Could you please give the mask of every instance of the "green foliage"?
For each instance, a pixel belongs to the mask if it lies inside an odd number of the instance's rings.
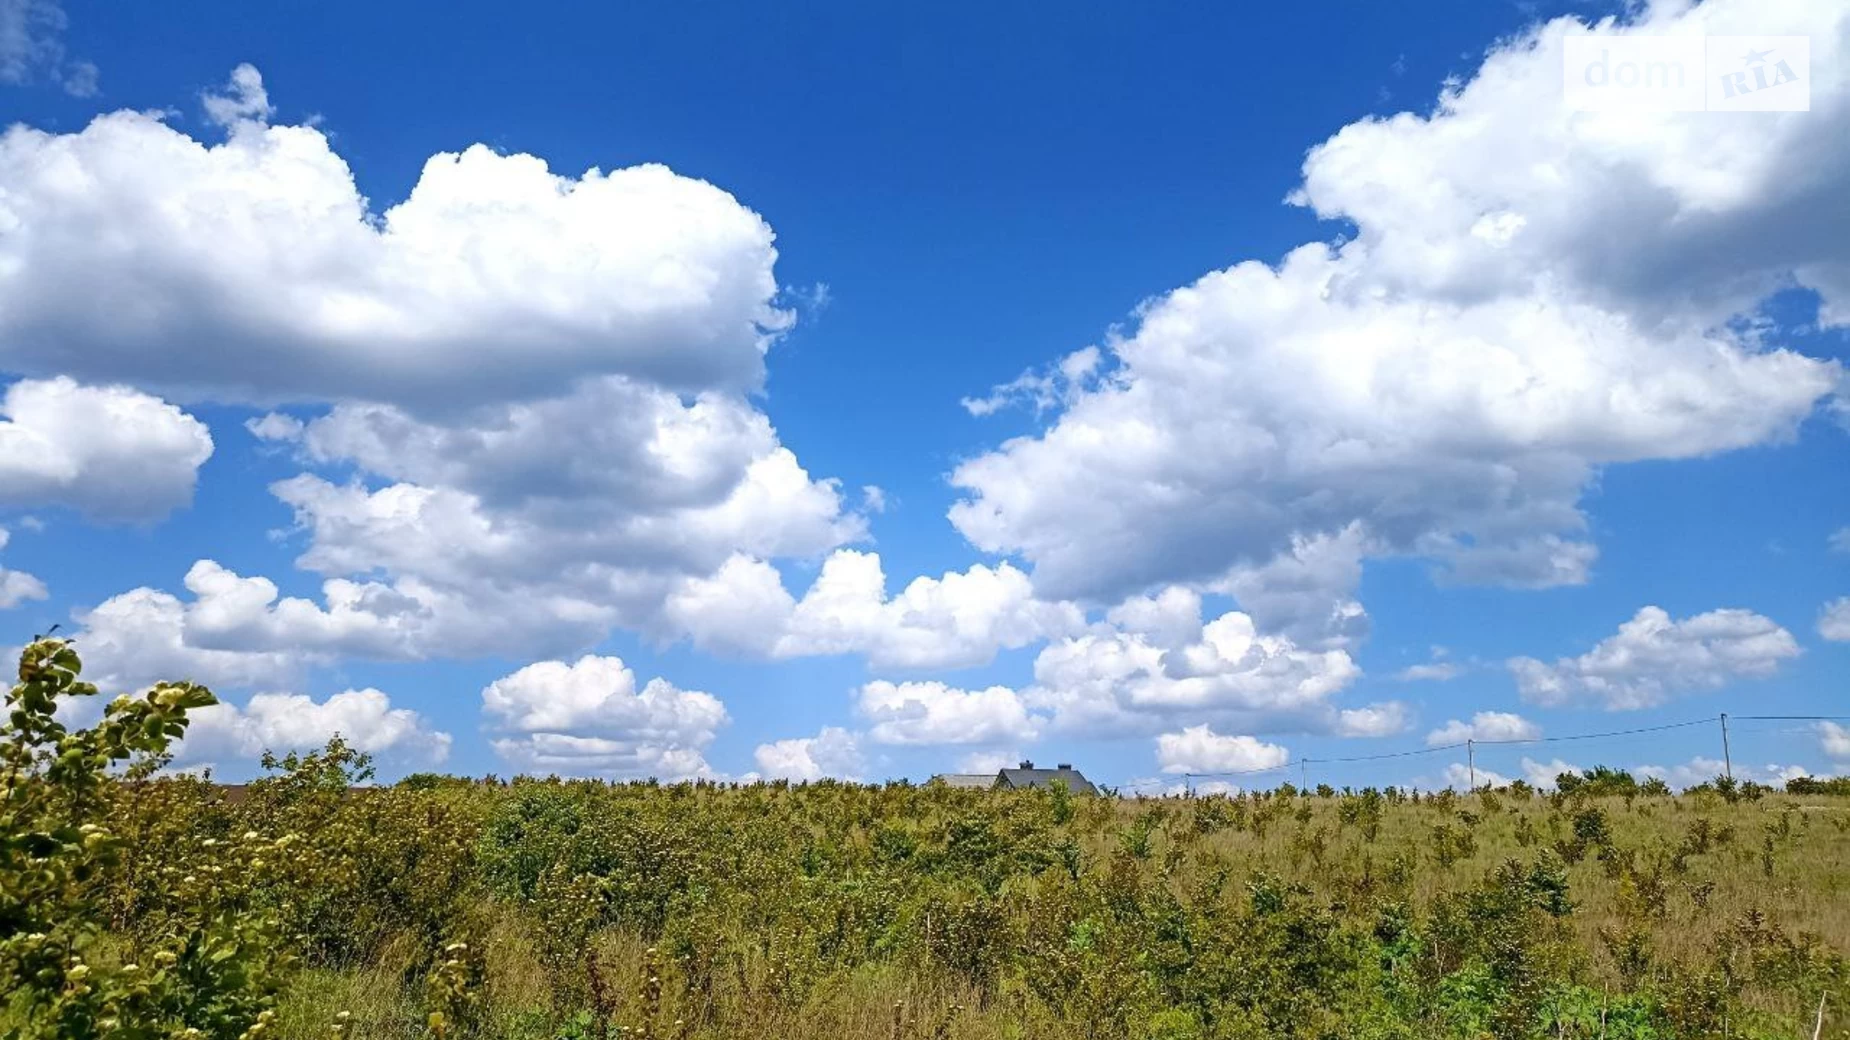
[[[1850,796],[1850,776],[1831,777],[1822,779],[1806,776],[1793,778],[1786,783],[1787,793],[1797,795]]]
[[[1557,790],[1561,796],[1607,797],[1614,796],[1635,797],[1642,792],[1638,781],[1626,771],[1606,766],[1596,766],[1580,773],[1564,772],[1555,777]]]
[[[66,701],[98,693],[80,678],[81,663],[74,649],[61,640],[41,639],[25,648],[7,702],[8,718],[0,730],[0,773],[4,778],[4,810],[0,814],[0,988],[10,996],[11,1037],[81,1038],[98,1037],[256,1037],[269,1029],[270,1007],[285,962],[272,919],[252,909],[242,897],[248,883],[280,849],[255,833],[187,850],[164,871],[162,899],[139,908],[141,920],[128,943],[106,934],[111,907],[103,885],[120,865],[129,842],[112,821],[115,803],[137,791],[164,761],[169,743],[185,733],[188,711],[215,703],[208,689],[188,683],[160,683],[140,699],[121,697],[110,703],[95,726],[69,730],[54,714]]]
[[[64,734],[50,712],[83,687],[61,645],[32,656],[12,697],[1,950],[0,1035],[24,1037],[405,1037],[636,1040],[827,1037],[854,1040],[1368,1040],[1727,1037],[1742,1040],[1807,1035],[1818,1002],[1850,1008],[1850,919],[1837,910],[1850,833],[1772,793],[1758,803],[1716,790],[1668,802],[1614,770],[1592,770],[1549,800],[1517,786],[1468,794],[1325,788],[1184,799],[1074,798],[1067,791],[977,792],[930,786],[651,784],[415,777],[370,788],[371,762],[345,742],[281,758],[236,801],[201,779],[153,774],[189,709],[211,702],[199,687],[167,686],[111,712],[93,729]]]

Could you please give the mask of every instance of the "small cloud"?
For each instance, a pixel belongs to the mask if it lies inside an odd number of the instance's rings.
[[[1401,681],[1449,681],[1461,675],[1463,670],[1460,666],[1449,662],[1441,662],[1411,666],[1396,673],[1395,678]]]
[[[1833,722],[1825,721],[1817,724],[1822,750],[1832,759],[1841,762],[1850,762],[1850,728]]]
[[[1652,765],[1635,766],[1630,771],[1634,776],[1664,780],[1671,788],[1679,790],[1709,782],[1731,770],[1735,778],[1780,787],[1794,777],[1811,775],[1811,771],[1802,766],[1771,763],[1761,766],[1736,761],[1730,766],[1725,760],[1698,756],[1683,764],[1667,767]]]
[[[1485,711],[1476,713],[1469,722],[1453,719],[1427,735],[1427,745],[1433,747],[1459,744],[1471,740],[1482,742],[1512,742],[1538,740],[1542,735],[1541,726],[1514,713]]]
[[[1491,770],[1482,767],[1472,768],[1468,763],[1456,762],[1447,765],[1442,776],[1442,786],[1460,790],[1468,790],[1483,786],[1502,787],[1509,783],[1510,779]]]
[[[1540,789],[1553,789],[1559,776],[1564,773],[1582,773],[1581,767],[1558,758],[1548,762],[1539,762],[1525,756],[1521,761],[1525,779],[1530,785]]]
[[[978,751],[966,754],[958,761],[957,766],[959,772],[971,774],[980,774],[997,772],[1014,764],[1021,760],[1018,751]]]
[[[1821,612],[1817,626],[1819,634],[1826,640],[1838,642],[1850,641],[1850,597],[1842,597],[1826,604]]]
[[[1337,713],[1335,731],[1337,735],[1347,737],[1384,737],[1404,732],[1412,725],[1411,714],[1404,703],[1396,701],[1373,703],[1362,708],[1341,710]]]
[[[1850,526],[1844,526],[1827,537],[1827,545],[1832,552],[1846,555],[1850,555]]]
[[[59,83],[67,93],[74,97],[87,98],[96,96],[99,92],[99,69],[93,62],[79,61],[70,65]]]
[[[787,286],[782,291],[783,296],[788,305],[803,313],[809,320],[813,320],[829,308],[833,301],[832,289],[828,283],[819,281],[807,286]]]
[[[782,740],[759,745],[753,754],[762,776],[802,782],[831,778],[854,781],[865,767],[857,736],[840,727],[824,727],[817,736]]]
[[[1462,666],[1449,660],[1450,652],[1445,646],[1435,645],[1431,649],[1431,658],[1428,663],[1410,666],[1395,674],[1395,678],[1402,682],[1419,681],[1449,681],[1461,675],[1465,670]]]
[[[44,82],[55,83],[74,97],[91,97],[98,93],[99,70],[93,62],[68,59],[62,37],[69,21],[57,0],[0,0],[0,83],[21,86]]]
[[[0,567],[0,610],[13,608],[28,600],[43,600],[48,598],[48,590],[41,580],[31,574]],[[4,549],[10,540],[10,533],[4,528],[0,528],[0,549]]]
[[[888,499],[882,488],[874,485],[867,485],[862,487],[863,506],[864,510],[871,513],[884,513],[888,506]]]
[[[202,103],[210,121],[223,127],[232,128],[248,123],[263,124],[274,113],[259,71],[250,63],[243,63],[234,68],[223,92],[206,91],[202,95]]]
[[[303,421],[284,413],[272,412],[261,417],[246,420],[245,427],[251,434],[261,441],[273,443],[282,442],[295,442],[300,440],[304,431]]]
[[[1088,346],[1065,356],[1051,368],[1027,370],[1010,382],[998,385],[982,398],[963,398],[959,403],[973,416],[981,418],[1018,405],[1031,406],[1037,417],[1071,400],[1094,383],[1104,356],[1097,346]]]

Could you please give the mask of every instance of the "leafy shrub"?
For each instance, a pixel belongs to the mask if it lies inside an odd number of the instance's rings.
[[[164,900],[143,912],[151,921],[123,952],[106,935],[109,901],[101,884],[122,859],[125,839],[109,826],[112,804],[121,794],[117,776],[135,785],[165,762],[168,745],[186,731],[189,711],[215,703],[208,689],[188,683],[161,683],[140,698],[118,697],[90,729],[69,730],[55,716],[63,701],[98,693],[79,677],[82,663],[74,649],[61,640],[41,639],[23,649],[16,684],[7,695],[8,719],[0,728],[0,769],[4,775],[4,813],[0,817],[0,988],[10,996],[14,1037],[69,1038],[181,1035],[222,1038],[254,1035],[267,1025],[284,961],[275,922],[246,898],[266,866],[289,854],[286,845],[249,832],[229,843],[205,845],[166,867]]]
[[[1807,776],[1793,778],[1786,783],[1787,793],[1798,795],[1831,796],[1850,796],[1850,776],[1842,776],[1821,779]]]
[[[124,753],[63,758],[44,683],[79,691],[74,662],[53,651],[15,698],[8,804],[0,1029],[24,1037],[391,1037],[724,1040],[739,1036],[906,1040],[1029,1037],[1045,1040],[1365,1040],[1726,1037],[1741,1040],[1807,1035],[1818,1000],[1850,1007],[1843,917],[1812,912],[1837,898],[1834,864],[1850,858],[1850,828],[1813,825],[1781,795],[1765,806],[1728,801],[1717,791],[1621,810],[1585,789],[1541,803],[1514,786],[1487,796],[1372,789],[1140,800],[1065,798],[1062,792],[975,792],[902,784],[619,784],[567,780],[461,781],[421,774],[388,788],[362,787],[372,764],[345,742],[282,758],[237,801],[204,779],[153,775],[197,688],[172,686],[82,732]],[[42,890],[34,872],[57,859],[62,882]],[[1776,884],[1752,868],[1773,842]],[[1595,770],[1584,783],[1622,793],[1623,781]]]

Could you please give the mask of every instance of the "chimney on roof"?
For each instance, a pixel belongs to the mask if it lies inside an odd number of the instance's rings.
[[[1034,769],[1033,761],[1026,759],[1022,759],[1019,764],[1019,768],[1025,770]]]
[[[1057,767],[1060,770],[1066,770],[1070,771],[1072,768],[1072,764],[1063,762],[1058,764]]]

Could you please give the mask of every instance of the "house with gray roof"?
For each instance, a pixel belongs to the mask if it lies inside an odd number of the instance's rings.
[[[1069,763],[1060,763],[1053,769],[1036,768],[1031,760],[1022,760],[1018,767],[1003,769],[994,774],[951,773],[934,775],[931,782],[962,789],[1005,790],[1048,788],[1057,780],[1064,782],[1069,792],[1076,794],[1098,794],[1097,788]]]
[[[1056,781],[1063,781],[1069,793],[1090,795],[1098,793],[1096,787],[1069,763],[1059,763],[1054,769],[1036,768],[1031,760],[1022,760],[1017,768],[1005,768],[999,771],[995,781],[996,788],[1006,790],[1050,787]]]

